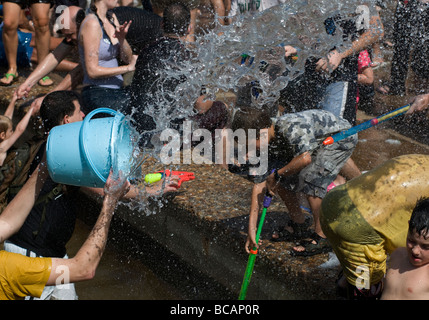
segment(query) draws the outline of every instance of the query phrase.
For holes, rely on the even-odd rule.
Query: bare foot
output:
[[[43,78],[38,81],[40,82],[38,82],[40,86],[49,86],[53,85],[53,80],[48,76],[47,76],[43,77]]]
[[[5,86],[9,86],[10,85],[18,79],[18,74],[16,70],[10,69],[8,71],[0,81],[1,85]]]

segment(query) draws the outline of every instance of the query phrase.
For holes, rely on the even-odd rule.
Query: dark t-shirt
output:
[[[152,12],[134,7],[120,6],[112,9],[118,19],[119,23],[122,24],[127,21],[132,21],[127,34],[126,38],[132,49],[133,53],[137,54],[146,46],[158,38],[162,36],[162,30],[161,26],[162,18]]]
[[[163,37],[158,39],[155,43],[143,49],[138,58],[132,82],[128,88],[130,92],[131,100],[130,106],[139,112],[134,112],[136,123],[146,131],[155,129],[155,124],[151,118],[143,114],[143,109],[149,105],[155,109],[159,106],[164,107],[168,105],[171,109],[176,108],[174,96],[174,92],[178,84],[186,81],[186,76],[169,76],[167,70],[175,70],[183,62],[189,59],[190,55],[188,50],[182,44],[179,40],[167,37]]]
[[[73,200],[73,195],[78,189],[78,187],[67,186],[67,191],[58,197],[56,196],[46,204],[43,202],[35,205],[32,209],[20,230],[8,240],[13,243],[19,246],[35,252],[37,255],[45,257],[57,257],[61,258],[65,256],[66,252],[65,246],[70,239],[74,230],[76,219],[76,213],[75,204]],[[52,189],[58,185],[49,176],[40,193],[38,199],[40,199],[46,194],[50,193]],[[40,161],[41,157],[40,151],[34,160],[28,173],[32,173]],[[42,153],[45,149],[43,146],[40,149]]]

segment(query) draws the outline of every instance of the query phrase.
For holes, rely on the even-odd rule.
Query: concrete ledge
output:
[[[252,183],[214,165],[182,165],[180,171],[194,171],[196,180],[183,183],[180,193],[160,202],[150,201],[149,207],[150,215],[126,205],[120,205],[114,217],[123,220],[150,237],[194,267],[214,279],[232,292],[239,294],[248,257],[244,250],[247,228]],[[284,204],[274,198],[267,214],[262,235],[263,243],[256,260],[254,271],[248,291],[247,299],[335,299],[335,279],[340,268],[335,262],[333,267],[324,268],[323,265],[332,257],[329,253],[306,258],[290,256],[288,252],[294,244],[286,242],[268,242],[274,224],[286,223],[288,218]],[[93,207],[93,214],[98,214],[101,202],[93,206],[84,203],[97,201],[88,195],[84,195],[82,204],[84,208]]]
[[[214,279],[232,292],[238,297],[248,257],[244,250],[247,229],[252,183],[215,165],[181,165],[179,170],[195,172],[195,180],[183,183],[179,193],[158,203],[153,201],[146,205],[152,214],[148,215],[144,211],[125,205],[119,206],[116,216],[151,238],[201,272]],[[335,282],[340,266],[333,254],[322,254],[311,257],[292,257],[289,253],[294,243],[269,241],[273,227],[284,225],[288,222],[287,208],[276,196],[268,210],[261,236],[263,243],[259,252],[247,296],[248,299],[336,299]],[[369,170],[396,156],[412,153],[429,154],[429,148],[380,125],[376,127],[363,131],[359,135],[360,140],[354,153],[353,157],[360,170]],[[148,173],[163,169],[160,164],[153,163],[143,168],[142,173]],[[98,215],[100,202],[92,213]],[[87,195],[83,201],[94,203]],[[389,141],[394,139],[393,145]],[[84,205],[85,210],[89,207]]]

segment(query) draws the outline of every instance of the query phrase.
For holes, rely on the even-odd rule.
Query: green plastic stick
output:
[[[244,277],[239,296],[239,300],[245,300],[247,292],[248,286],[250,283],[251,278],[257,253],[257,248],[255,247],[250,251],[248,261],[245,272]],[[258,227],[256,235],[256,243],[258,243],[265,218],[267,209],[271,202],[272,197],[268,193],[264,199],[263,205],[263,209]]]

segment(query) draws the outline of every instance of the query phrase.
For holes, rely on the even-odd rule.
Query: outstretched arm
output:
[[[67,90],[71,90],[75,89],[77,85],[81,84],[83,79],[83,70],[81,64],[78,64],[77,66],[66,75],[60,83],[49,92],[46,94],[56,91]],[[43,100],[45,96],[40,96],[42,97],[37,98],[32,102],[31,106],[34,107],[34,112],[35,114],[39,113],[40,108]]]
[[[251,200],[251,206],[249,215],[248,232],[248,236],[245,245],[245,249],[248,254],[250,251],[253,247],[257,247],[260,245],[256,243],[256,238],[257,224],[259,212],[263,199],[264,192],[266,189],[266,181],[258,183],[253,186]]]
[[[145,188],[145,193],[149,196],[159,196],[166,193],[172,192],[176,192],[179,187],[178,180],[179,182],[179,177],[175,175],[171,175],[173,176],[164,178],[157,182],[150,185]],[[141,188],[137,185],[131,185],[129,191],[122,198],[126,200],[137,199],[142,195]],[[101,197],[104,196],[104,190],[100,188],[82,187],[82,189],[86,192],[97,195]]]
[[[12,98],[4,114],[4,116],[6,116],[10,119],[12,120],[13,118],[13,113],[14,115],[16,101],[18,100],[17,96],[17,92],[15,91],[12,96]]]
[[[46,285],[54,285],[60,277],[67,283],[71,283],[91,279],[94,277],[96,269],[99,263],[105,248],[109,229],[113,214],[119,200],[128,190],[130,186],[129,182],[120,175],[118,179],[114,180],[112,172],[111,172],[106,182],[104,189],[105,194],[101,211],[97,221],[87,239],[74,257],[70,259],[66,259],[52,258],[52,267],[50,276]],[[64,273],[67,269],[69,278],[65,280]]]
[[[342,51],[336,50],[331,51],[327,56],[327,59],[323,58],[318,61],[317,64],[316,70],[322,70],[328,72],[336,69],[340,64],[342,60],[367,48],[377,41],[383,38],[384,34],[383,24],[378,13],[371,14],[371,12],[367,13],[371,15],[368,17],[368,29],[362,34],[358,38],[358,39],[352,42],[351,46]]]
[[[48,74],[55,69],[58,65],[67,55],[71,51],[73,47],[64,43],[60,43],[53,52],[49,53],[42,61],[42,62],[38,64],[36,68],[17,89],[18,100],[22,98],[27,97],[32,87],[42,78]]]
[[[24,132],[26,129],[30,120],[30,119],[34,112],[34,108],[31,106],[24,117],[21,120],[18,124],[10,137],[0,143],[0,166],[2,166],[7,156],[7,152],[15,143]]]

